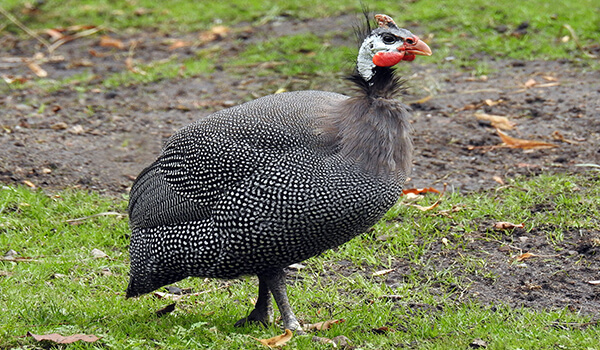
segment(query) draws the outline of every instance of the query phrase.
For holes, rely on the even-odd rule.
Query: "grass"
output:
[[[306,268],[291,276],[288,292],[298,317],[308,323],[344,317],[345,322],[317,335],[330,338],[344,334],[360,349],[390,349],[402,346],[414,349],[466,349],[474,339],[483,339],[491,349],[597,349],[600,326],[570,327],[590,321],[590,316],[576,314],[567,310],[536,310],[460,300],[457,295],[469,289],[469,282],[456,274],[457,269],[495,280],[486,260],[471,256],[464,242],[474,232],[494,240],[497,234],[488,230],[491,221],[526,222],[526,228],[551,227],[562,232],[575,227],[598,231],[600,226],[596,213],[600,212],[600,179],[596,173],[576,176],[548,175],[514,181],[507,186],[486,192],[467,195],[449,194],[433,213],[438,213],[459,206],[464,209],[447,218],[400,204],[394,207],[372,231],[356,238],[340,248],[305,262]],[[46,347],[22,336],[28,333],[95,334],[103,338],[95,344],[75,343],[69,349],[111,348],[116,349],[198,349],[261,348],[251,337],[268,338],[280,333],[279,326],[234,328],[232,323],[250,311],[257,288],[255,277],[231,281],[188,279],[176,284],[206,293],[180,301],[175,311],[160,318],[153,313],[171,302],[148,296],[126,301],[123,294],[128,278],[128,225],[125,217],[116,215],[94,216],[71,224],[67,220],[108,212],[126,212],[126,199],[102,197],[94,193],[67,190],[56,194],[5,186],[0,189],[0,253],[15,250],[24,261],[0,261],[0,349],[22,348],[35,349]],[[460,254],[452,267],[442,268],[431,258],[437,242],[445,237],[453,243],[445,249]],[[374,277],[372,272],[400,265],[411,267],[401,280],[391,282],[386,276]],[[286,348],[309,349],[330,349],[331,345],[313,343],[309,337],[295,337]],[[547,241],[557,247],[561,239],[548,230]],[[377,335],[372,329],[386,326],[397,331]],[[107,254],[107,258],[95,258],[91,253],[96,248]],[[427,206],[436,199],[428,196],[418,203]],[[540,211],[535,209],[554,202],[552,210]],[[385,295],[397,295],[399,299],[386,299]]]
[[[598,69],[598,61],[587,56],[586,52],[600,41],[600,5],[596,0],[565,1],[560,6],[541,0],[524,1],[516,4],[512,1],[454,0],[441,2],[430,0],[409,2],[393,2],[375,1],[368,4],[375,12],[387,12],[397,18],[398,23],[411,29],[429,42],[436,54],[432,58],[419,58],[420,62],[457,66],[473,70],[478,75],[489,74],[489,68],[485,61],[505,58],[527,60],[543,60],[566,59],[578,61],[587,69]],[[27,2],[20,0],[6,0],[2,6],[27,26],[40,32],[45,29],[81,25],[103,25],[116,35],[126,36],[141,32],[157,31],[170,36],[206,30],[217,24],[239,29],[247,25],[259,26],[274,20],[283,21],[360,13],[360,2],[343,3],[331,0],[272,1],[240,0],[217,2],[177,0],[164,3],[148,0],[120,1],[46,1],[34,11],[28,10]],[[239,42],[240,53],[226,65],[230,69],[247,68],[250,63],[285,62],[262,70],[260,74],[293,77],[301,73],[318,78],[322,72],[336,72],[344,68],[345,62],[353,62],[354,47],[342,47],[326,44],[332,37],[352,35],[347,29],[342,32],[332,25],[332,28],[302,35],[279,33],[277,27],[273,27],[272,39],[250,45]],[[112,87],[122,84],[142,84],[164,79],[179,79],[178,66],[191,65],[190,75],[210,72],[215,60],[195,57],[167,62],[148,62],[146,68],[152,70],[146,76],[129,72],[115,73],[101,78],[104,85]],[[15,33],[25,37],[24,33],[8,19],[0,16],[0,31]],[[529,26],[525,32],[515,34],[516,29],[525,23]],[[52,84],[64,87],[69,86],[69,78]],[[566,29],[565,24],[572,28],[579,41]],[[197,67],[192,64],[193,60],[203,61]]]

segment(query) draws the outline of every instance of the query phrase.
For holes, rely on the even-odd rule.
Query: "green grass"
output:
[[[392,2],[376,1],[368,4],[374,12],[385,12],[396,18],[397,22],[427,40],[434,51],[434,57],[418,57],[419,63],[432,63],[442,66],[456,66],[473,71],[477,75],[490,74],[488,60],[503,59],[541,60],[564,59],[576,60],[585,69],[598,69],[598,60],[588,57],[585,53],[600,41],[600,3],[594,0],[566,1],[559,6],[543,0],[524,1],[517,4],[513,1],[455,0],[441,2],[430,0],[409,2]],[[20,0],[6,0],[2,6],[26,25],[40,33],[45,29],[81,25],[103,25],[116,36],[137,35],[141,32],[157,32],[177,38],[180,34],[206,30],[218,24],[234,28],[234,32],[246,26],[259,26],[274,20],[285,21],[360,13],[360,2],[342,3],[333,0],[271,1],[234,0],[226,2],[182,1],[159,2],[147,0],[123,1],[48,1],[41,5],[38,12],[25,11],[27,2]],[[340,78],[333,73],[350,71],[355,58],[355,46],[340,46],[341,38],[347,39],[353,35],[350,30],[333,27],[303,34],[280,34],[277,27],[273,27],[272,38],[247,45],[243,40],[235,42],[240,51],[223,63],[228,72],[246,75],[249,69],[259,76],[270,76],[282,78],[304,77],[312,83],[296,85],[288,84],[290,88],[318,88],[323,79]],[[55,80],[51,77],[32,80],[24,84],[14,83],[11,88],[38,86],[51,92],[58,89],[69,88],[74,80],[89,88],[115,88],[122,85],[147,84],[166,79],[178,79],[212,72],[223,52],[200,49],[197,57],[175,58],[165,61],[147,62],[140,67],[146,74],[133,73],[125,69],[121,72],[104,74],[100,76],[82,73],[78,76]],[[24,39],[27,35],[8,19],[0,15],[0,31],[15,33]],[[517,27],[524,22],[530,23],[526,34],[519,36],[512,35]],[[582,50],[563,25],[569,25],[578,37]]]
[[[490,223],[497,221],[525,222],[527,230],[542,227],[553,228],[543,232],[552,245],[563,239],[555,234],[574,228],[600,230],[600,179],[597,172],[578,176],[559,175],[517,180],[495,190],[468,195],[448,194],[437,209],[426,213],[399,203],[372,231],[356,238],[340,248],[304,262],[307,266],[291,279],[288,292],[298,317],[308,323],[343,317],[345,322],[317,335],[330,338],[344,334],[360,349],[392,349],[401,346],[413,349],[465,349],[478,337],[488,343],[488,349],[598,349],[599,325],[577,328],[568,324],[583,324],[591,319],[563,309],[543,311],[497,305],[486,306],[473,301],[458,301],[456,294],[468,289],[469,283],[454,272],[459,269],[494,280],[486,260],[465,254],[450,268],[440,268],[430,258],[434,243],[445,237],[451,241],[447,251],[466,252],[464,241],[474,232],[486,239],[499,239],[497,231],[489,230]],[[114,349],[198,349],[261,348],[251,337],[268,338],[281,332],[278,326],[235,328],[231,324],[251,310],[257,288],[255,277],[231,281],[187,279],[176,285],[207,292],[178,303],[175,311],[161,318],[153,313],[171,302],[148,296],[126,301],[123,294],[128,278],[128,227],[126,217],[111,215],[91,217],[71,224],[68,220],[101,213],[126,211],[126,200],[69,190],[55,194],[5,186],[0,189],[0,254],[14,250],[27,261],[0,261],[0,349],[20,348],[37,349],[45,346],[22,336],[28,333],[95,334],[103,338],[96,344],[70,344],[69,349],[109,348]],[[372,272],[392,267],[400,259],[410,266],[410,271],[391,288],[385,276],[373,277]],[[309,349],[328,349],[332,346],[313,343],[309,337],[295,337],[286,348]],[[464,208],[449,217],[434,215],[457,206]],[[372,333],[372,329],[385,326],[397,330],[384,335]],[[93,258],[92,249],[99,249],[107,254],[108,258]],[[430,195],[418,202],[422,205],[429,205],[436,199]],[[381,297],[391,294],[399,296],[399,301]],[[552,210],[535,210],[553,203]],[[441,285],[443,293],[432,292]]]

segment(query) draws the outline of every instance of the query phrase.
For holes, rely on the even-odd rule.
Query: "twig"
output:
[[[34,38],[40,42],[51,52],[52,52],[50,49],[51,45],[48,41],[38,35],[33,31],[27,27],[17,19],[8,12],[1,6],[0,7],[0,13],[3,15],[12,22],[29,35]]]
[[[105,29],[102,25],[97,27],[93,28],[74,34],[75,35],[66,36],[53,43],[47,50],[51,53],[60,46],[67,42],[75,40],[79,38],[91,35],[96,33]]]
[[[104,216],[111,216],[111,215],[123,217],[127,215],[126,214],[115,212],[102,212],[104,213],[99,213],[84,217],[66,220],[67,223],[75,223],[87,220],[95,217]]]
[[[597,56],[587,52],[583,46],[581,44],[573,28],[568,24],[563,24],[560,31],[559,32],[559,37],[562,33],[563,28],[570,32],[571,36],[573,39],[576,45],[587,57],[592,58],[596,58]]]

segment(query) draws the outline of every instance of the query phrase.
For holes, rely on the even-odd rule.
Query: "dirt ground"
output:
[[[292,81],[282,76],[258,76],[250,68],[242,74],[217,67],[213,73],[186,79],[173,79],[106,90],[99,82],[109,74],[126,70],[129,51],[98,46],[98,37],[78,39],[61,46],[55,53],[59,58],[41,65],[51,79],[71,77],[86,71],[94,72],[97,88],[83,89],[75,81],[71,87],[48,92],[38,87],[15,89],[4,82],[0,83],[0,183],[33,185],[50,190],[74,187],[115,195],[126,194],[138,172],[155,159],[164,141],[177,129],[211,112],[273,92],[279,87],[311,88],[348,93],[348,84],[342,80],[318,80],[318,86],[306,82],[306,77]],[[407,187],[441,187],[445,182],[451,190],[466,192],[489,189],[516,175],[533,175],[545,172],[576,172],[588,170],[580,164],[600,164],[600,72],[588,70],[579,61],[525,61],[503,60],[481,54],[478,58],[486,63],[488,73],[483,76],[447,63],[440,66],[426,63],[444,61],[446,57],[416,60],[403,70],[410,89],[404,99],[414,110],[412,121],[416,151],[413,171]],[[600,232],[569,230],[559,245],[564,250],[552,261],[539,259],[526,263],[527,268],[506,265],[507,257],[515,252],[514,245],[544,255],[557,255],[540,232],[530,232],[526,240],[519,240],[519,233],[505,238],[516,242],[508,252],[477,238],[466,250],[471,254],[488,259],[490,267],[499,277],[493,282],[482,277],[461,272],[473,282],[464,295],[486,302],[498,302],[542,308],[571,307],[575,312],[594,313],[600,308],[600,287],[586,282],[600,279],[600,248],[592,242],[599,239]],[[170,51],[167,46],[175,39],[196,40],[196,35],[188,34],[176,38],[157,33],[135,34],[117,37],[124,42],[136,41],[135,62],[144,63],[172,58],[181,59],[196,57],[197,51],[220,46],[224,61],[237,55],[246,46],[265,39],[277,27],[279,34],[294,34],[331,27],[331,19],[316,19],[309,21],[272,22],[258,28],[238,30],[219,41]],[[490,122],[475,117],[481,113],[508,117],[516,126],[504,133],[516,138],[554,143],[554,148],[528,150],[500,147],[502,140]],[[18,39],[4,32],[0,39],[0,58],[29,57],[43,51],[35,41]],[[32,79],[33,71],[26,64],[3,59],[0,63],[0,74],[6,79]],[[436,258],[441,265],[451,265],[455,257],[440,253]],[[411,266],[399,259],[396,278],[401,279],[401,272]],[[345,18],[336,18],[335,22],[350,29]],[[354,45],[349,37],[336,44]]]

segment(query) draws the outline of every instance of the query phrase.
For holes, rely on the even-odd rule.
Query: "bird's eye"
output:
[[[396,37],[390,34],[384,34],[382,37],[383,42],[386,44],[392,44],[396,42],[397,41]]]

